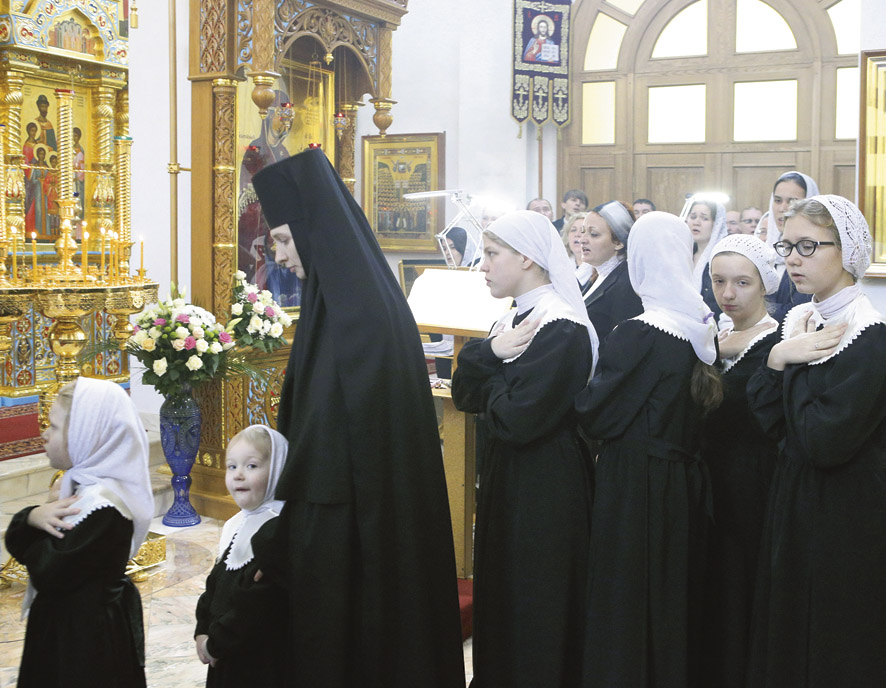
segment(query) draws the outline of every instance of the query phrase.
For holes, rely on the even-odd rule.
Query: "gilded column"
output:
[[[116,136],[114,140],[115,166],[114,187],[116,224],[115,230],[125,244],[130,245],[133,241],[131,234],[131,154],[132,138],[127,136]]]
[[[23,204],[25,183],[23,165],[24,161],[22,153],[21,133],[22,129],[21,121],[23,74],[9,70],[5,76],[5,94],[3,100],[3,105],[6,115],[6,199],[6,223],[9,230],[18,232],[19,236],[24,236],[25,221]]]
[[[392,30],[383,26],[378,29],[378,88],[376,97],[370,100],[376,111],[373,117],[373,122],[379,130],[381,136],[385,135],[393,120],[390,110],[396,102],[390,98],[392,91]]]
[[[355,191],[355,142],[357,118],[357,110],[360,104],[356,103],[343,103],[339,107],[347,119],[347,124],[344,129],[337,148],[338,158],[338,171],[347,187],[353,195]]]
[[[114,231],[113,217],[115,197],[112,179],[113,168],[112,155],[112,135],[114,120],[115,89],[107,86],[97,86],[95,90],[96,104],[94,113],[96,138],[96,181],[92,199],[96,217],[95,224],[95,236],[100,236],[102,229],[107,233]],[[128,274],[128,263],[121,267],[121,274]],[[128,259],[128,245],[125,250],[125,258]]]
[[[59,190],[58,197],[60,204],[60,210],[66,210],[66,204],[73,200],[73,150],[72,146],[73,132],[73,91],[69,89],[56,89],[55,92],[58,104],[58,126]],[[61,214],[60,220],[73,218]]]
[[[236,158],[236,80],[219,77],[213,80],[214,124],[215,139],[213,154],[213,245],[214,279],[213,309],[217,314],[226,311],[230,301],[231,278],[236,269],[236,243],[235,212],[237,199],[235,162]]]
[[[275,80],[279,75],[273,71],[274,65],[274,16],[275,4],[273,0],[253,0],[252,13],[253,42],[252,70],[249,74],[252,78],[255,86],[251,95],[253,101],[257,107],[262,118],[266,116],[268,108],[273,104],[275,96],[273,86]]]

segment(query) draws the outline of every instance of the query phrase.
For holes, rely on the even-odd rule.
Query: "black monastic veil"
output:
[[[254,185],[270,227],[288,224],[306,273],[299,319],[284,382],[277,427],[288,439],[291,447],[276,496],[288,501],[275,527],[253,539],[256,558],[267,575],[278,577],[290,593],[292,685],[389,687],[464,686],[464,671],[451,525],[437,424],[419,335],[413,317],[363,213],[320,149],[311,149],[267,168],[254,177]]]

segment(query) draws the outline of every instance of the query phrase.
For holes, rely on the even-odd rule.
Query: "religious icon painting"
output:
[[[514,43],[513,70],[514,76],[511,108],[513,117],[520,123],[531,120],[539,127],[552,120],[559,127],[569,122],[568,56],[571,1],[552,2],[525,0],[515,0]]]
[[[882,143],[886,137],[886,50],[862,51],[861,83],[862,99],[860,131],[858,143],[859,153],[858,176],[858,205],[868,221],[874,240],[872,263],[866,274],[871,276],[886,277],[886,195],[883,190],[886,186],[886,155]]]
[[[434,235],[443,228],[445,198],[407,199],[405,194],[443,189],[444,169],[445,133],[421,134],[370,136],[363,136],[363,163],[362,206],[383,250],[396,251],[431,252],[438,250]]]
[[[265,167],[318,144],[332,161],[335,157],[335,138],[332,127],[334,86],[333,71],[320,67],[319,62],[305,64],[284,58],[280,66],[280,75],[273,85],[274,99],[263,119],[251,98],[254,83],[247,80],[239,82],[237,92],[238,114],[237,151],[238,189],[236,216],[238,250],[237,268],[245,273],[247,281],[271,292],[276,302],[286,309],[300,306],[301,285],[297,277],[286,266],[286,247],[292,243],[271,235],[287,231],[268,227],[252,184],[252,177]]]

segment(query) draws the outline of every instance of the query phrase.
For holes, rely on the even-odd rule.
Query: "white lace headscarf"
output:
[[[774,191],[777,186],[788,177],[792,175],[799,175],[804,180],[806,187],[806,192],[805,199],[819,194],[819,190],[815,181],[809,176],[803,173],[796,171],[790,171],[781,175],[776,181],[773,187],[773,192],[770,197],[769,209],[769,219],[766,243],[771,247],[776,243],[781,240],[781,230],[778,224],[774,210]],[[776,255],[776,265],[780,266],[784,265],[784,257]]]
[[[774,250],[752,235],[734,234],[726,237],[717,243],[711,255],[711,265],[718,254],[728,252],[740,254],[752,262],[759,272],[766,294],[771,294],[777,291],[780,279],[775,269],[775,260],[776,254]]]
[[[636,318],[672,335],[690,342],[698,358],[706,364],[712,364],[716,358],[715,340],[717,331],[714,317],[692,282],[692,259],[693,239],[686,223],[678,217],[665,212],[653,211],[642,216],[634,223],[628,238],[628,269],[632,287],[642,301],[645,312]]]
[[[219,548],[219,558],[223,555],[230,544],[231,548],[225,560],[226,568],[230,570],[240,569],[254,558],[251,541],[253,536],[263,524],[280,514],[285,502],[275,499],[276,487],[284,466],[288,452],[288,441],[281,433],[263,425],[252,425],[245,430],[258,429],[267,433],[271,441],[270,457],[265,457],[270,461],[267,486],[263,500],[254,510],[242,510],[226,522],[222,531]],[[248,442],[248,438],[241,438],[236,441]]]
[[[871,259],[873,242],[869,227],[863,215],[856,205],[844,197],[831,194],[815,195],[809,199],[823,204],[830,214],[838,230],[842,246],[842,261],[844,269],[851,274],[857,280],[861,279],[865,274],[871,263]]]
[[[563,251],[563,243],[559,234],[548,218],[534,211],[521,210],[506,214],[489,225],[487,230],[499,238],[521,254],[527,257],[546,271],[554,290],[569,308],[572,320],[586,327],[591,342],[594,362],[597,357],[598,339],[594,328],[589,319],[575,275],[575,262]]]
[[[716,207],[710,239],[694,266],[692,273],[692,282],[697,290],[700,294],[702,288],[703,276],[708,267],[714,246],[721,240],[728,235],[728,228],[726,222],[726,214],[725,207],[720,203],[714,203],[699,197],[691,202],[687,210],[687,217],[693,207],[698,204],[704,204],[707,208],[709,203]]]

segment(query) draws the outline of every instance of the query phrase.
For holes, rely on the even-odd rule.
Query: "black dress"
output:
[[[589,590],[583,685],[588,688],[685,688],[699,685],[697,674],[701,604],[704,575],[704,549],[709,491],[705,468],[698,455],[701,412],[690,395],[690,377],[697,358],[690,344],[638,320],[627,320],[612,331],[600,359],[597,376],[575,397],[580,425],[589,438],[602,441],[597,463],[590,559]]]
[[[270,227],[288,224],[306,273],[299,318],[282,388],[277,428],[289,441],[289,451],[275,497],[287,501],[281,513],[251,539],[261,570],[290,594],[290,682],[314,688],[414,688],[447,688],[464,685],[464,665],[455,560],[447,490],[436,417],[420,337],[412,314],[363,212],[320,149],[312,149],[265,168],[252,179]]]
[[[590,522],[592,465],[578,438],[572,402],[575,393],[584,386],[591,369],[591,348],[586,327],[560,319],[541,327],[528,349],[516,360],[505,364],[492,353],[490,339],[468,342],[460,352],[452,386],[453,401],[460,411],[485,414],[487,438],[477,501],[474,577],[474,630],[473,634],[474,688],[556,688],[579,685],[585,611],[584,602]],[[514,319],[516,324],[529,313]]]
[[[782,373],[762,366],[753,376],[748,387],[751,406],[763,428],[782,445],[776,465],[760,553],[761,563],[753,617],[748,687],[755,688],[794,688],[873,687],[886,685],[886,449],[886,326],[881,323],[865,328],[847,348],[829,360],[817,365],[789,365]]]
[[[626,261],[622,261],[603,280],[600,286],[585,297],[585,305],[590,319],[601,342],[605,339],[615,326],[621,322],[639,315],[643,312],[642,302],[633,289],[630,282]]]
[[[140,595],[130,579],[124,575],[130,552],[133,524],[112,507],[97,509],[59,539],[28,525],[27,518],[33,507],[27,507],[14,516],[5,536],[8,551],[28,569],[30,579],[38,593],[30,609],[18,682],[20,688],[138,688],[145,687],[144,660],[144,636]]]
[[[747,382],[767,358],[778,337],[775,329],[753,344],[735,364],[723,373],[724,399],[722,404],[705,419],[702,440],[702,455],[710,471],[713,497],[714,523],[709,536],[705,612],[703,666],[703,686],[722,688],[743,688],[745,684],[751,615],[761,537],[777,450],[777,443],[765,434],[748,407]]]
[[[255,584],[254,577],[259,567],[254,559],[238,570],[228,570],[225,563],[230,547],[210,571],[206,584],[206,590],[199,598],[196,610],[197,623],[194,635],[208,634],[207,649],[210,655],[218,659],[215,667],[209,667],[206,688],[240,688],[247,686],[270,688],[289,686],[287,679],[289,663],[296,660],[289,654],[287,599],[285,591],[263,579]]]
[[[715,319],[721,315],[722,310],[716,300],[712,286],[712,281],[710,273],[709,266],[706,266],[702,278],[702,282],[701,295],[706,305],[714,314]]]

